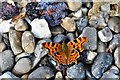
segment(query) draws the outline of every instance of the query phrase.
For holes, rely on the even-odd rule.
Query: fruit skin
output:
[[[19,8],[17,6],[13,6],[13,5],[6,2],[2,2],[1,4],[0,2],[0,18],[4,20],[7,20],[13,17],[14,16],[18,15],[19,13]]]
[[[43,2],[45,1],[41,2],[43,1],[39,2],[32,2],[27,4],[26,9],[27,10],[26,14],[30,20],[32,20],[36,18],[38,18],[43,19],[43,18],[47,20],[50,26],[55,26],[60,24],[61,23],[61,19],[68,15],[68,9],[67,5],[63,2],[51,2],[53,1],[49,2]]]

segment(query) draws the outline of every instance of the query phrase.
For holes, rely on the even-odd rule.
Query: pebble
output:
[[[9,32],[10,27],[13,27],[15,25],[10,23],[11,22],[11,18],[10,20],[6,20],[0,21],[0,33],[5,33]]]
[[[86,26],[87,28],[88,22],[87,16],[83,16],[85,17],[81,17],[78,21],[77,19],[76,25],[77,23],[77,27],[80,33]]]
[[[47,42],[51,42],[51,40],[49,39],[42,39],[44,40],[40,40],[36,45],[34,53],[35,57],[35,61],[34,59],[32,68],[34,68],[38,63],[41,59],[42,58],[46,55],[47,55],[48,51],[48,49],[42,47],[42,43]]]
[[[33,53],[34,52],[35,44],[35,40],[33,34],[29,31],[25,31],[22,35],[22,46],[23,50],[27,53]]]
[[[80,18],[80,16],[81,18],[83,14],[81,9],[77,10],[79,11],[73,12],[69,15],[70,17],[71,15],[72,19],[76,20]]]
[[[81,63],[77,63],[79,64],[76,64],[68,68],[67,69],[67,77],[70,78],[75,78],[84,79],[85,77],[85,69],[83,64]]]
[[[103,42],[107,42],[111,40],[113,38],[113,34],[112,33],[108,27],[103,28],[102,30],[98,31],[98,35],[99,39]]]
[[[120,46],[116,48],[114,54],[114,58],[116,66],[120,69]]]
[[[74,0],[68,1],[70,0],[64,0],[66,1],[68,6],[71,11],[77,11],[80,7],[81,9],[82,4],[81,0]]]
[[[75,35],[72,33],[68,33],[67,36],[68,37],[70,41],[75,39]]]
[[[21,78],[21,80],[28,80],[28,78],[29,74],[24,74]]]
[[[83,47],[88,50],[96,50],[97,48],[97,32],[95,28],[91,27],[86,27],[84,28],[82,34],[78,37],[85,36],[86,36],[88,40],[88,42],[84,43]]]
[[[2,52],[0,52],[0,69],[3,73],[3,71],[11,70],[14,64],[14,57],[13,59],[14,56],[11,50],[6,50]]]
[[[85,54],[87,54],[86,63],[91,64],[97,55],[97,53],[95,52],[89,51]]]
[[[51,27],[51,32],[53,36],[57,36],[56,35],[64,33],[64,29],[60,26],[55,26],[57,27]]]
[[[76,23],[75,22],[72,18],[68,17],[63,18],[65,19],[61,19],[62,21],[61,25],[66,31],[70,32],[74,32],[76,29]]]
[[[120,71],[119,70],[116,66],[112,66],[109,70],[104,73],[100,80],[104,80],[102,79],[106,80],[104,79],[110,79],[119,80],[120,76],[119,75]]]
[[[108,4],[105,4],[100,7],[101,11],[105,12],[110,13],[110,4],[106,3]]]
[[[100,53],[99,53],[96,59],[95,59],[93,64],[92,65],[91,71],[94,77],[98,79],[102,76],[105,71],[111,66],[113,59],[112,55],[110,53],[102,52]]]
[[[38,68],[31,73],[30,74],[28,77],[28,80],[31,80],[31,78],[44,78],[48,79],[54,76],[54,73],[52,69],[46,66],[42,66]]]
[[[22,75],[29,72],[31,70],[32,64],[30,59],[28,58],[21,58],[15,65],[13,69],[13,73],[17,75]]]
[[[67,36],[66,36],[62,34],[59,34],[53,38],[53,42],[54,42],[58,43],[63,41],[67,39]]]
[[[51,33],[47,22],[45,19],[39,19],[37,18],[33,20],[30,24],[32,28],[31,32],[33,33],[36,38],[50,38],[51,37]]]
[[[57,72],[55,76],[55,80],[63,80],[63,77],[61,72],[59,72],[61,71]]]
[[[20,19],[16,22],[15,27],[15,29],[18,31],[26,31],[24,30],[28,29],[28,25],[27,24],[24,20]]]
[[[8,71],[6,72],[0,76],[0,80],[22,80],[20,78],[16,76],[12,73]]]
[[[111,17],[108,22],[108,27],[113,31],[116,33],[120,33],[120,25],[119,21],[120,21],[119,17]]]
[[[11,48],[15,55],[16,55],[22,52],[23,51],[22,46],[21,40],[22,34],[22,33],[11,28],[9,32],[9,39]]]
[[[101,41],[98,41],[98,45],[97,43],[98,47],[97,48],[97,52],[106,52],[107,45],[108,44]]]
[[[4,42],[0,42],[0,52],[3,52],[5,50],[6,46]]]
[[[84,7],[81,8],[83,15],[85,15],[86,16],[88,12],[88,8]]]
[[[108,48],[111,48],[113,50],[118,46],[120,46],[120,34],[116,34],[116,36],[115,34],[113,38],[110,42]]]

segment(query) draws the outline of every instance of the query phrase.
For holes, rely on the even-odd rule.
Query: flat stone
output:
[[[35,40],[33,34],[29,31],[25,31],[22,35],[22,47],[26,53],[33,53],[34,52],[35,44]]]
[[[28,80],[31,80],[31,78],[44,78],[48,79],[54,76],[54,73],[51,68],[50,68],[46,66],[42,66],[38,68],[31,73],[30,74],[28,77]]]
[[[119,24],[120,18],[118,17],[111,17],[108,22],[108,27],[113,31],[116,33],[120,33],[120,22]]]
[[[17,75],[21,75],[27,73],[31,70],[32,64],[30,59],[28,58],[21,58],[15,65],[13,69],[13,73]]]
[[[120,47],[117,47],[115,50],[114,54],[114,58],[116,66],[120,69]]]
[[[33,20],[30,24],[32,28],[31,32],[33,33],[35,37],[40,38],[50,38],[51,37],[51,33],[47,22],[45,19],[39,19],[37,18]]]
[[[96,59],[95,59],[93,64],[92,65],[91,71],[94,77],[98,79],[102,76],[105,71],[112,65],[113,58],[111,54],[110,53],[102,52],[100,53],[99,53]]]
[[[11,48],[15,55],[16,55],[22,52],[23,51],[22,46],[21,40],[22,34],[22,33],[15,30],[11,28],[9,32],[9,39]]]
[[[74,32],[76,28],[76,24],[74,20],[73,19],[69,17],[65,17],[65,18],[60,20],[62,20],[61,26],[67,31],[70,32]]]
[[[76,64],[68,68],[67,69],[67,74],[68,78],[73,78],[71,79],[75,78],[84,79],[85,77],[85,69],[83,64],[81,63],[77,63],[79,64]]]
[[[109,70],[104,73],[100,80],[107,79],[112,79],[119,80],[120,77],[119,74],[120,71],[119,70],[116,66],[112,66]]]
[[[20,19],[16,22],[15,27],[15,29],[18,31],[26,31],[24,30],[28,29],[28,25],[27,24],[24,20]]]
[[[11,70],[14,65],[14,57],[13,59],[14,56],[11,50],[6,50],[2,52],[0,52],[0,70],[3,71]]]
[[[103,28],[102,30],[98,31],[98,36],[102,42],[106,42],[110,41],[113,37],[113,35],[109,28],[107,27]]]
[[[82,34],[78,37],[86,36],[88,40],[88,42],[84,43],[83,47],[88,50],[96,50],[97,48],[97,32],[95,28],[91,27],[86,27],[84,28]]]

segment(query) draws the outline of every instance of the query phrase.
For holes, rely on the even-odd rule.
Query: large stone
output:
[[[86,36],[88,40],[88,42],[84,43],[84,48],[90,50],[96,50],[97,48],[97,32],[95,28],[90,27],[86,27],[85,29],[84,27],[82,34],[78,37],[85,36]]]
[[[51,33],[47,22],[45,19],[39,19],[37,18],[35,19],[30,23],[32,28],[32,33],[33,33],[35,37],[40,38],[50,38],[51,37]]]
[[[33,34],[29,31],[25,31],[22,35],[22,47],[26,53],[33,53],[34,52],[35,44],[35,40]]]
[[[9,32],[9,39],[12,51],[13,51],[15,55],[16,55],[22,52],[23,51],[22,46],[21,40],[22,34],[22,33],[15,30],[11,28]]]
[[[0,70],[3,71],[11,70],[14,64],[14,56],[12,52],[13,51],[8,50],[4,50],[6,51],[0,53]]]

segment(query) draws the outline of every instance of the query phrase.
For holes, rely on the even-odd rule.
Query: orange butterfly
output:
[[[58,65],[62,64],[63,65],[68,65],[72,63],[73,62],[75,62],[77,65],[77,58],[81,57],[80,56],[78,50],[81,52],[84,50],[82,46],[83,44],[83,43],[87,42],[87,37],[79,37],[81,38],[76,38],[76,39],[71,41],[66,44],[63,42],[62,45],[58,43],[50,42],[46,42],[42,44],[44,48],[50,49],[49,50],[49,54],[48,55],[52,57],[53,57],[53,58],[58,64]]]

